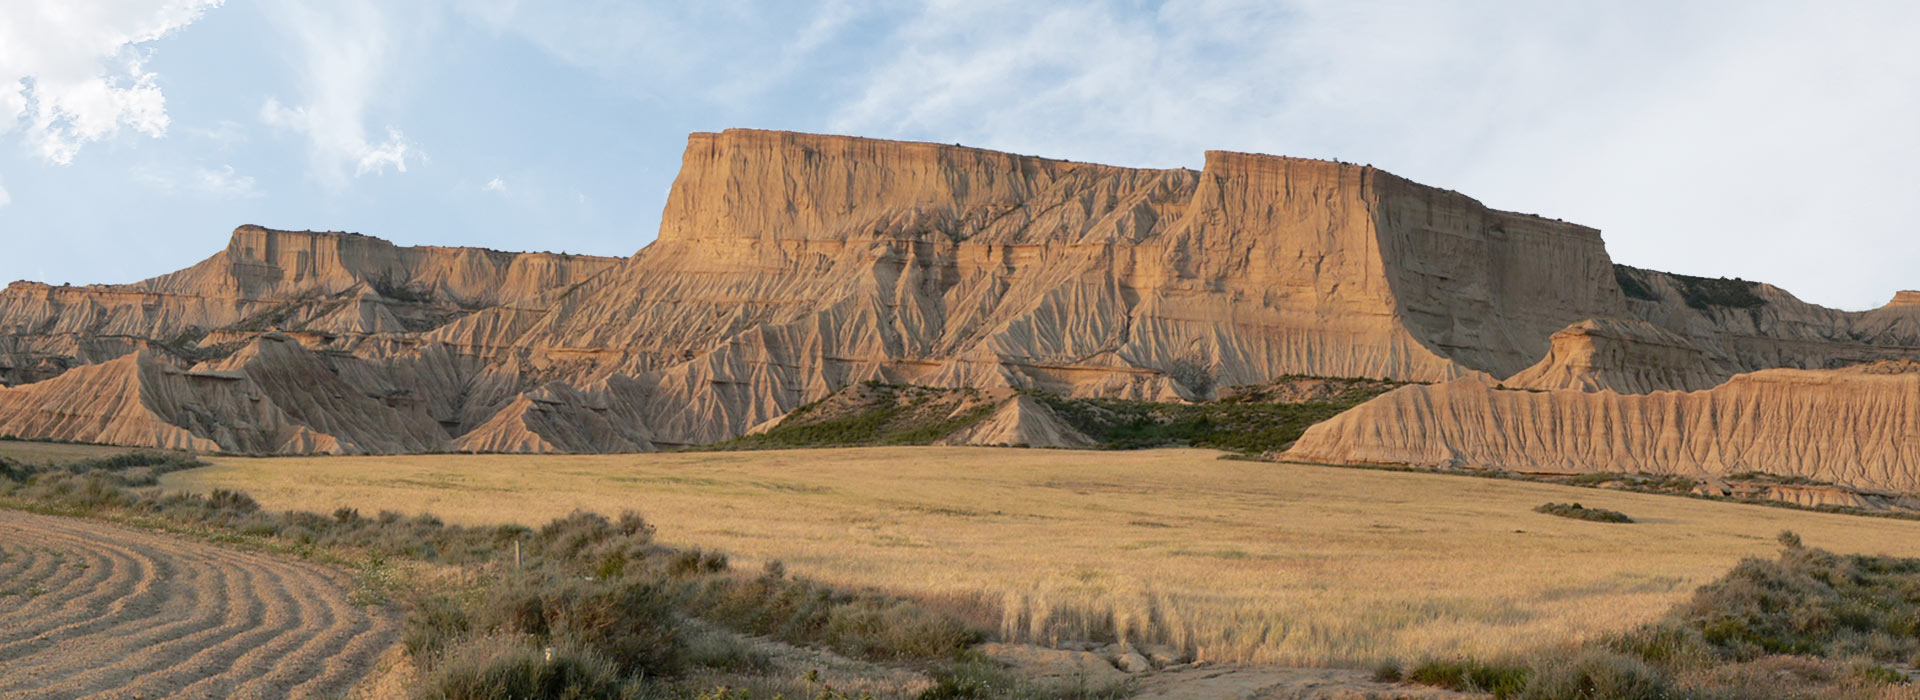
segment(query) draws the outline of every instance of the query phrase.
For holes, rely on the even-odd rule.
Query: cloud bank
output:
[[[156,75],[145,68],[147,56],[140,47],[193,23],[223,0],[14,0],[0,15],[0,134],[19,128],[23,140],[45,161],[60,165],[71,164],[84,145],[113,137],[125,128],[154,137],[164,136],[170,123]]]
[[[260,107],[259,118],[265,125],[301,135],[308,141],[311,172],[328,188],[344,188],[349,176],[380,175],[390,170],[405,174],[410,163],[423,159],[419,148],[396,127],[386,124],[383,138],[368,136],[368,115],[384,87],[392,64],[402,59],[398,52],[402,20],[393,14],[395,6],[369,0],[340,0],[333,2],[310,2],[306,0],[275,0],[263,6],[269,17],[297,46],[298,83],[304,103],[294,106],[284,105],[278,97],[268,97]]]
[[[1852,308],[1878,307],[1920,267],[1913,222],[1920,219],[1911,164],[1920,160],[1920,44],[1909,36],[1920,23],[1920,5],[1909,3],[1692,2],[1577,4],[1172,0],[1149,9],[1125,2],[1046,3],[932,1],[897,26],[873,53],[879,58],[827,120],[832,132],[933,140],[1124,165],[1196,166],[1207,147],[1373,163],[1416,180],[1465,192],[1498,207],[1545,214],[1603,228],[1617,261],[1694,274],[1754,277]],[[1821,245],[1843,234],[1845,245]]]

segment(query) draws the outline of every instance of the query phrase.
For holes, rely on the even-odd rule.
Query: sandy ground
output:
[[[328,698],[342,696],[397,639],[397,615],[385,608],[351,603],[351,586],[342,574],[318,565],[255,554],[99,522],[0,510],[0,670],[0,698]]]
[[[1385,683],[1370,680],[1368,672],[1339,669],[1220,667],[1191,668],[1153,674],[1142,680],[1130,700],[1469,700],[1490,697],[1484,694],[1458,692],[1409,684]]]

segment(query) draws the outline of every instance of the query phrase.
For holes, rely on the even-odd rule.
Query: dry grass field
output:
[[[100,458],[136,451],[132,448],[115,446],[9,440],[0,440],[0,456],[31,463],[65,462],[82,459]],[[153,452],[158,450],[147,450]]]
[[[1354,665],[1385,657],[1464,654],[1487,657],[1591,637],[1652,619],[1745,556],[1772,554],[1780,530],[1795,529],[1809,544],[1838,551],[1920,556],[1920,522],[1853,517],[1670,497],[1488,479],[1222,460],[1202,449],[1114,452],[910,447],[608,456],[427,456],[347,458],[214,458],[215,466],[167,476],[171,488],[247,490],[269,508],[389,510],[433,513],[457,523],[540,522],[577,508],[608,512],[637,508],[658,525],[663,542],[724,549],[743,567],[778,558],[794,573],[838,584],[871,584],[960,609],[1011,638],[1043,641],[1118,633],[1181,645],[1205,659],[1279,664]],[[1550,500],[1624,511],[1635,524],[1596,523],[1532,512]]]

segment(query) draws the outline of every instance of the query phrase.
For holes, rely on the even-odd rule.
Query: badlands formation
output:
[[[1160,401],[1212,400],[1229,388],[1299,375],[1419,381],[1312,430],[1292,456],[1326,462],[1673,471],[1771,470],[1885,488],[1914,489],[1915,374],[1876,373],[1920,357],[1920,294],[1903,293],[1885,308],[1855,314],[1814,306],[1770,285],[1680,276],[1612,264],[1597,230],[1555,220],[1492,210],[1459,193],[1423,186],[1365,165],[1210,151],[1200,171],[1117,168],[942,145],[746,130],[692,134],[656,240],[627,259],[394,246],[362,235],[238,228],[226,250],[189,269],[131,285],[60,287],[16,282],[0,299],[0,435],[250,453],[543,452],[637,451],[720,441],[777,420],[797,407],[866,381]],[[988,441],[1064,434],[1036,401],[1014,399],[974,433]]]

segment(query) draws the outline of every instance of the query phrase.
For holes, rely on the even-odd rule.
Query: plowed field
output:
[[[352,588],[340,573],[319,565],[235,550],[182,538],[97,522],[0,510],[0,670],[0,698],[314,698],[342,696],[396,640],[397,616],[383,607],[358,605],[350,600]]]

